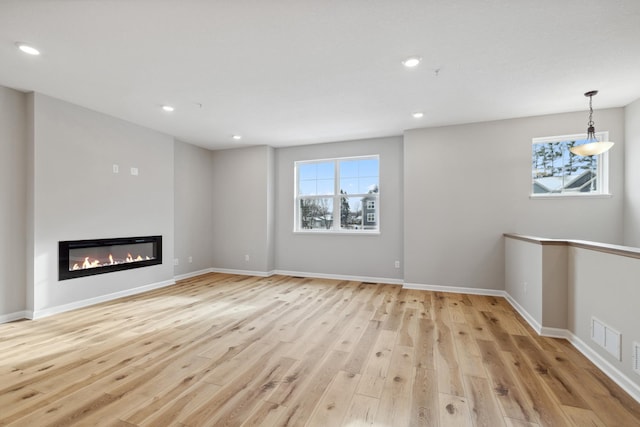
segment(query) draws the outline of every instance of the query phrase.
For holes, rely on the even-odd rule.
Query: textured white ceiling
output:
[[[41,0],[0,0],[0,85],[39,92],[170,134],[184,141],[211,148],[264,144],[283,146],[402,134],[405,129],[582,110],[589,104],[583,93],[594,88],[601,92],[594,99],[594,109],[623,106],[640,97],[640,0],[224,0]],[[18,41],[30,42],[43,52],[39,57],[24,56],[13,44]],[[405,69],[400,62],[410,55],[420,55],[424,61],[415,69]],[[161,104],[174,104],[176,111],[170,114],[160,111]],[[411,112],[424,111],[423,119],[413,119]],[[232,134],[242,134],[242,141],[232,141]]]

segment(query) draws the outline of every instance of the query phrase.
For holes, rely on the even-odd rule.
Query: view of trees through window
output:
[[[570,148],[585,142],[585,136],[575,136],[571,137],[559,137],[554,140],[547,138],[537,138],[533,140],[532,149],[532,194],[575,193],[597,193],[601,191],[598,179],[602,172],[602,168],[599,164],[602,160],[602,156],[581,156],[571,153]]]
[[[296,200],[297,230],[377,230],[379,226],[377,209],[379,197],[379,156],[367,156],[369,157],[347,158],[305,162],[296,162]]]

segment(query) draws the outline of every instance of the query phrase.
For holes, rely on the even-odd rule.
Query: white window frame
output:
[[[294,233],[327,234],[352,234],[363,235],[380,234],[381,225],[379,204],[380,198],[380,157],[378,153],[374,155],[357,156],[307,160],[294,162]],[[355,194],[340,194],[340,161],[351,160],[366,160],[375,158],[378,162],[378,191],[375,195],[375,202],[374,206],[378,206],[375,213],[376,219],[376,229],[345,229],[341,228],[341,220],[340,209],[342,197],[371,197],[371,193]],[[299,181],[299,165],[319,163],[325,163],[328,162],[334,162],[334,194],[330,195],[310,195],[300,196],[298,191]],[[323,199],[326,198],[333,198],[333,216],[332,227],[328,229],[305,229],[301,228],[300,219],[300,200],[305,199]],[[362,207],[363,215],[365,207],[363,203]]]
[[[610,197],[609,186],[609,152],[604,152],[598,156],[596,174],[597,190],[592,192],[566,192],[562,191],[557,193],[533,193],[533,186],[534,182],[533,173],[531,169],[530,198],[534,199],[557,198],[573,198],[578,197],[582,198],[597,197]],[[585,140],[588,134],[577,134],[532,138],[532,145],[548,143],[581,140]],[[598,141],[608,141],[608,131],[602,131],[595,134]]]

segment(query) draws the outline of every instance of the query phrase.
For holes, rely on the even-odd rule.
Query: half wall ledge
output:
[[[504,236],[510,238],[543,245],[570,246],[585,249],[622,256],[640,259],[640,248],[630,247],[626,246],[601,243],[579,240],[575,240],[553,239],[536,237],[512,233],[504,233]]]

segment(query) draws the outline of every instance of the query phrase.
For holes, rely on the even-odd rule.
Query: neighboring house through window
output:
[[[379,231],[379,217],[377,209],[380,195],[379,184],[379,155],[370,156],[328,159],[295,162],[295,220],[294,231],[363,232]]]
[[[541,196],[579,196],[589,194],[608,194],[608,152],[595,156],[579,156],[570,152],[571,147],[584,143],[586,139],[585,134],[552,137],[534,138],[532,142],[532,182],[531,193],[532,197]],[[607,132],[599,132],[595,134],[598,140],[608,139]]]

